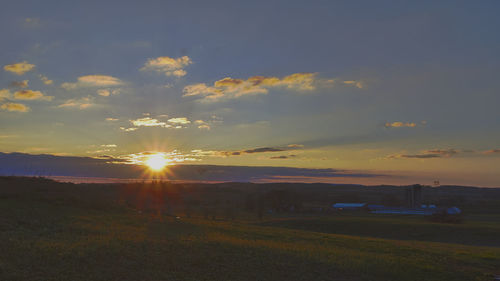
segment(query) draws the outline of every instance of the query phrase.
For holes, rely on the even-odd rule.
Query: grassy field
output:
[[[458,225],[438,224],[411,217],[378,217],[359,215],[336,217],[292,216],[266,216],[263,222],[251,219],[221,220],[205,219],[201,216],[176,218],[115,204],[100,204],[79,200],[85,196],[77,186],[58,186],[64,193],[53,192],[50,183],[39,188],[0,193],[0,280],[243,280],[492,280],[494,274],[500,274],[500,249],[497,244],[500,233],[496,216],[473,220]]]

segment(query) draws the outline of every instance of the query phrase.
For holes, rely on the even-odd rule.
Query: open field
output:
[[[345,215],[323,216],[324,217],[313,216],[286,218],[279,218],[261,223],[260,225],[312,231],[316,232],[342,234],[369,237],[389,239],[427,241],[471,245],[500,247],[500,216],[489,216],[489,220],[485,221],[474,220],[474,216],[469,216],[467,220],[463,223],[457,224],[433,223],[419,216],[402,216],[367,214],[343,214]]]
[[[261,220],[241,210],[233,220],[222,216],[206,219],[202,213],[193,212],[190,218],[186,217],[186,208],[172,207],[167,212],[125,203],[121,194],[130,195],[130,190],[121,192],[122,186],[76,185],[55,183],[43,180],[22,181],[1,179],[0,191],[0,280],[313,280],[492,280],[492,276],[499,273],[500,257],[498,216],[475,214],[463,224],[452,225],[431,223],[421,218],[359,215],[332,216],[294,215],[289,214],[267,215]]]

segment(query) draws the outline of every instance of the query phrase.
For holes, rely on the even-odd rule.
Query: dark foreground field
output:
[[[146,206],[152,199],[130,202],[130,195],[135,194],[137,198],[145,198],[144,192],[135,193],[121,186],[106,186],[59,184],[44,180],[4,179],[0,180],[0,280],[256,280],[492,280],[494,274],[500,274],[499,215],[472,213],[463,224],[444,224],[432,223],[417,217],[371,216],[367,214],[343,215],[286,214],[266,215],[260,221],[250,213],[230,211],[225,216],[204,211],[202,198],[194,207],[179,207],[181,194],[171,193],[178,203],[160,211]]]

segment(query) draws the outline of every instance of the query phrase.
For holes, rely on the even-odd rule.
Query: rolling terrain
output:
[[[0,280],[491,280],[498,272],[500,261],[500,238],[499,215],[473,208],[463,224],[444,224],[429,222],[421,217],[403,216],[377,216],[366,214],[316,214],[305,211],[298,213],[276,212],[261,214],[260,219],[255,212],[244,207],[248,191],[241,187],[226,185],[197,188],[188,186],[120,185],[79,185],[54,182],[45,178],[0,178]]]

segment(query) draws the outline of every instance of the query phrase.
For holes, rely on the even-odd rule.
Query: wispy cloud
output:
[[[137,130],[139,128],[133,127],[128,128],[124,127],[120,127],[120,130],[127,132],[132,132]]]
[[[211,128],[211,127],[206,121],[202,120],[197,120],[193,122],[198,126],[199,129],[206,130],[210,130]]]
[[[205,101],[216,101],[225,98],[236,98],[247,95],[268,94],[269,88],[278,87],[282,87],[299,91],[311,91],[315,89],[314,83],[316,78],[317,73],[296,73],[291,75],[280,78],[276,77],[256,76],[251,77],[245,80],[228,77],[222,79],[214,82],[213,86],[208,86],[203,83],[189,85],[184,88],[183,97],[196,96]]]
[[[186,125],[191,123],[192,122],[185,117],[178,117],[176,118],[172,118],[168,119],[168,122],[173,124],[180,125]]]
[[[364,83],[362,81],[356,80],[348,80],[341,82],[348,85],[352,85],[360,89],[362,89],[364,87]]]
[[[67,90],[71,90],[79,88],[90,87],[113,87],[120,86],[124,84],[124,82],[117,78],[112,76],[104,75],[88,75],[84,76],[78,77],[77,82],[71,83],[67,82],[61,84],[61,87]]]
[[[455,149],[435,149],[431,150],[427,150],[420,152],[422,153],[414,154],[398,154],[387,156],[389,157],[386,158],[391,159],[410,158],[419,159],[442,158],[448,158],[460,153],[460,151]]]
[[[166,123],[167,122],[162,122],[157,119],[149,117],[144,117],[146,118],[141,118],[133,120],[130,120],[130,121],[134,126],[139,127],[143,126],[148,127],[170,127],[172,126]]]
[[[101,145],[100,146],[100,147],[111,148],[115,148],[118,146],[115,144],[103,144]]]
[[[17,103],[5,103],[0,106],[1,109],[6,110],[10,112],[26,112],[30,111],[30,108],[27,106],[23,104]]]
[[[172,76],[181,77],[186,75],[187,73],[183,68],[191,64],[192,64],[192,60],[188,56],[184,56],[177,58],[173,58],[166,56],[158,57],[153,59],[149,59],[145,64],[140,70],[143,71],[152,71],[156,72],[163,73],[167,76]]]
[[[272,76],[253,76],[246,79],[242,79],[227,77],[214,82],[212,86],[204,83],[199,83],[188,85],[183,89],[183,97],[197,97],[200,101],[211,102],[218,101],[224,99],[238,98],[243,96],[252,95],[267,94],[271,88],[282,88],[302,92],[308,92],[316,90],[319,87],[330,87],[337,83],[335,79],[324,79],[318,78],[318,73],[296,73],[280,78]],[[363,88],[365,84],[361,81],[355,80],[341,81],[346,85],[352,85],[358,88]]]
[[[47,96],[43,94],[43,93],[39,91],[27,90],[23,90],[15,92],[14,97],[15,99],[22,100],[41,100],[50,101],[55,97],[51,96]]]
[[[39,74],[39,77],[42,82],[46,85],[50,85],[53,84],[53,80],[51,80],[47,77],[41,74]]]
[[[28,87],[29,81],[30,80],[24,80],[22,81],[14,81],[9,84],[10,87],[15,88],[24,88]]]
[[[287,155],[273,156],[268,159],[277,160],[283,160],[292,158],[296,158],[298,156],[293,154],[291,155]]]
[[[60,108],[73,108],[86,109],[96,104],[93,103],[94,98],[90,96],[86,96],[88,97],[85,97],[77,99],[70,99],[68,100],[64,103],[58,106]]]
[[[120,89],[99,89],[98,91],[97,89],[97,94],[101,96],[107,97],[111,95],[118,95],[120,93]]]
[[[232,156],[237,156],[246,154],[265,153],[283,152],[293,150],[301,149],[304,146],[291,145],[293,146],[287,145],[289,146],[271,147],[261,147],[248,149],[233,151],[213,151],[213,155],[216,156],[221,156],[225,157]]]
[[[115,121],[118,121],[120,119],[109,117],[104,120],[108,121],[113,122]]]
[[[482,153],[488,155],[495,154],[500,154],[500,149],[492,149],[490,150],[485,151]]]
[[[417,126],[417,124],[413,122],[402,122],[399,121],[395,122],[389,122],[385,123],[385,127],[388,128],[397,128],[408,127],[412,128]]]
[[[10,90],[6,89],[0,89],[0,101],[3,101],[1,100],[12,98],[12,94],[11,94]]]
[[[5,71],[11,72],[18,75],[22,75],[34,69],[36,65],[28,63],[27,61],[23,61],[23,62],[11,64],[9,65],[5,65],[4,68]]]

